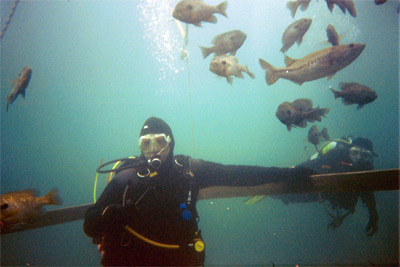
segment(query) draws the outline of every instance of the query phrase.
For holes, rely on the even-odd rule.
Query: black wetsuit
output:
[[[345,193],[325,192],[320,194],[301,194],[286,195],[277,197],[287,204],[292,203],[317,202],[327,200],[331,204],[332,212],[338,208],[344,210],[350,214],[355,212],[355,208],[359,197],[369,210],[370,223],[375,223],[377,226],[378,216],[376,209],[376,200],[373,192],[357,192]],[[336,147],[324,155],[320,154],[318,158],[296,165],[313,169],[316,173],[320,174],[331,173],[350,172],[371,170],[375,169],[372,162],[367,162],[363,164],[354,165],[351,160],[348,152],[349,146],[343,142],[338,142]]]
[[[232,165],[224,165],[201,160],[191,160],[191,170],[194,175],[193,177],[184,174],[189,164],[189,157],[175,156],[179,164],[172,162],[164,163],[162,169],[153,177],[139,178],[136,169],[131,168],[120,171],[108,185],[94,206],[87,211],[84,223],[84,232],[95,240],[102,240],[102,249],[104,253],[102,261],[103,265],[187,265],[202,265],[204,261],[204,252],[197,252],[187,245],[195,239],[201,237],[197,227],[198,218],[196,208],[196,203],[200,189],[212,186],[249,186],[288,180],[294,174],[293,169],[285,168]],[[180,244],[180,249],[167,249],[154,246],[141,240],[129,233],[121,227],[114,227],[103,223],[102,214],[106,207],[113,204],[124,205],[124,203],[135,203],[134,209],[130,209],[128,217],[128,225],[134,230],[149,239],[164,244]],[[188,210],[192,217],[184,219],[182,215],[184,210]]]

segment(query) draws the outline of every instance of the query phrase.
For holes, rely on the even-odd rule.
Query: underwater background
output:
[[[356,18],[343,14],[337,6],[330,13],[324,1],[312,1],[306,11],[298,10],[294,19],[283,0],[228,1],[227,18],[217,14],[217,24],[203,23],[202,27],[189,26],[187,50],[188,60],[180,59],[184,42],[171,13],[178,0],[104,1],[20,1],[1,43],[1,193],[30,188],[38,188],[42,195],[57,186],[64,201],[62,208],[93,202],[94,173],[102,158],[107,161],[140,153],[137,144],[140,128],[149,116],[161,117],[171,126],[176,141],[175,154],[187,154],[194,157],[221,163],[287,167],[301,163],[316,152],[314,146],[306,141],[309,127],[289,130],[274,116],[279,103],[307,97],[317,106],[330,108],[327,117],[316,123],[319,129],[326,126],[332,139],[350,135],[370,138],[379,157],[374,160],[376,169],[399,168],[399,25],[398,2],[393,0],[377,7],[372,0],[354,1],[357,12]],[[280,201],[268,197],[253,205],[242,205],[244,198],[237,198],[199,201],[200,226],[206,245],[206,265],[365,265],[399,263],[399,195],[398,191],[375,192],[379,217],[379,230],[373,237],[366,237],[365,230],[369,213],[360,200],[354,214],[348,217],[340,228],[333,230],[326,229],[331,220],[319,203],[285,205]],[[312,23],[300,46],[293,45],[287,53],[290,57],[299,58],[327,46],[325,28],[332,23],[339,34],[345,33],[340,43],[363,43],[367,46],[357,60],[329,80],[325,78],[300,85],[281,79],[269,87],[265,81],[265,73],[258,62],[260,57],[277,67],[285,66],[280,50],[282,34],[288,25],[302,17],[313,18]],[[1,266],[41,265],[76,266],[99,265],[100,256],[96,247],[82,231],[83,220],[54,226],[1,236]],[[247,34],[247,39],[237,53],[240,63],[247,66],[257,76],[254,80],[245,74],[244,80],[234,77],[232,85],[209,71],[210,56],[204,60],[198,45],[210,46],[213,36],[237,28]],[[340,82],[352,81],[367,85],[377,92],[378,99],[358,110],[355,105],[345,106],[339,99],[335,100],[329,86],[337,89]],[[19,96],[6,113],[5,104],[12,87],[12,81],[26,65],[34,70],[24,98]],[[5,23],[14,2],[1,0],[1,26]],[[98,197],[107,183],[104,175],[99,175]],[[221,1],[209,0],[205,3],[216,5]],[[48,206],[47,210],[60,207]]]

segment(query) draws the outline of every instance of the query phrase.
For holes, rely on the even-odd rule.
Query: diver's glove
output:
[[[286,176],[284,181],[283,181],[285,185],[284,188],[294,193],[301,192],[308,189],[312,188],[313,185],[310,176],[314,174],[316,174],[312,169],[305,167],[293,167],[295,168],[290,168]]]
[[[370,214],[370,218],[368,224],[366,228],[367,236],[371,236],[375,234],[378,230],[378,223],[379,217],[377,213],[376,212],[372,214]]]
[[[125,208],[120,205],[115,204],[111,204],[104,209],[102,215],[102,221],[105,227],[107,228],[111,227],[112,228],[125,226],[127,223],[127,216]]]

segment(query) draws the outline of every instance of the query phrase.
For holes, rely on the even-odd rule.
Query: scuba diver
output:
[[[146,120],[140,132],[139,145],[142,155],[133,159],[126,159],[115,171],[115,177],[110,181],[97,201],[85,214],[84,231],[87,235],[93,238],[93,242],[97,243],[102,256],[101,264],[108,266],[159,265],[157,266],[175,265],[186,266],[203,265],[205,258],[205,247],[198,225],[199,218],[196,208],[196,203],[200,189],[212,186],[251,186],[275,182],[282,182],[288,188],[294,189],[305,186],[313,172],[310,168],[288,168],[249,166],[243,165],[225,165],[173,154],[175,142],[172,132],[168,124],[159,118],[152,117]],[[108,172],[100,170],[110,162],[102,165],[98,168],[97,172]]]
[[[353,140],[349,137],[335,140],[328,142],[315,154],[307,161],[296,166],[297,167],[305,167],[313,169],[318,174],[364,171],[374,170],[373,158],[378,156],[373,150],[373,144],[368,138],[358,137]],[[303,202],[320,202],[329,216],[332,217],[332,222],[328,225],[328,229],[334,229],[341,226],[345,218],[355,212],[355,208],[359,197],[369,210],[369,220],[366,229],[366,234],[370,236],[374,235],[378,229],[378,222],[379,218],[377,213],[375,196],[373,192],[352,192],[348,193],[324,192],[319,194],[286,195],[274,197],[282,200],[286,204]],[[325,201],[328,201],[330,208],[326,205]]]

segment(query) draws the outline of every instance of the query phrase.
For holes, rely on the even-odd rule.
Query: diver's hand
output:
[[[105,227],[123,227],[127,222],[127,218],[125,210],[121,205],[113,204],[112,204],[108,206],[103,210],[102,217],[103,223]]]
[[[286,178],[284,182],[287,189],[288,190],[295,192],[302,192],[306,189],[308,189],[312,187],[312,183],[310,177],[312,175],[316,173],[312,170],[312,169],[304,167],[293,167],[295,168],[290,168]]]
[[[373,214],[375,215],[370,215],[370,218],[368,224],[366,228],[366,232],[367,236],[371,236],[375,234],[378,230],[378,221],[379,219],[378,214]]]

